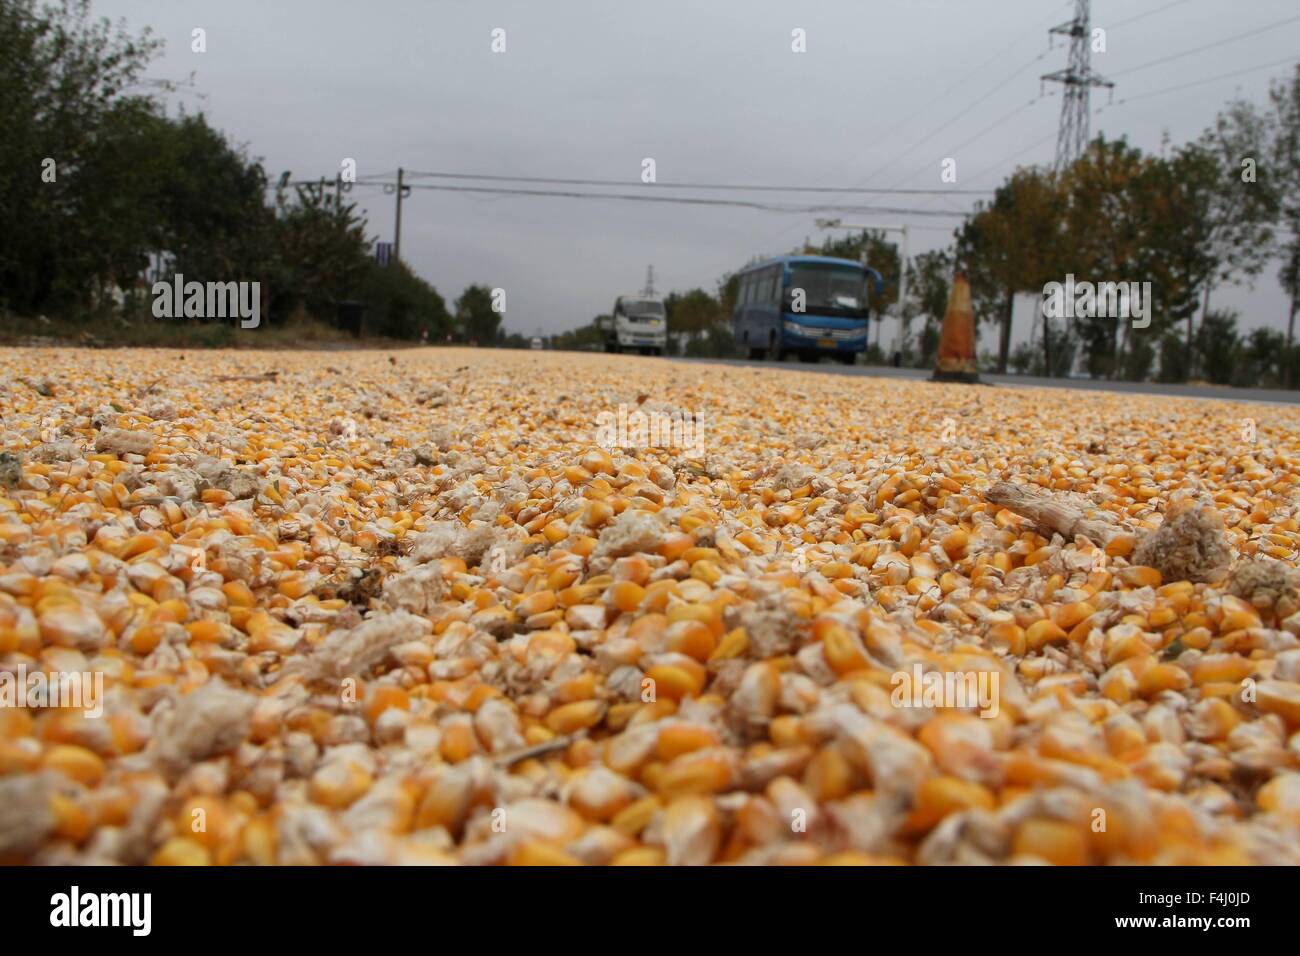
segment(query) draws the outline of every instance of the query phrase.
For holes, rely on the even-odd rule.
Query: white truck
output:
[[[627,351],[636,351],[646,355],[663,355],[667,342],[666,311],[662,300],[634,294],[620,295],[616,300],[611,314],[598,319],[597,326],[604,334],[605,352],[616,353]]]

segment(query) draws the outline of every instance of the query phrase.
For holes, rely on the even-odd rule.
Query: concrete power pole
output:
[[[412,188],[404,185],[404,169],[399,167],[397,175],[397,183],[394,191],[396,195],[395,230],[394,234],[393,257],[394,262],[400,261],[402,206],[403,199],[409,196]]]
[[[1113,88],[1114,84],[1093,71],[1090,64],[1091,45],[1090,0],[1075,0],[1075,15],[1072,20],[1052,28],[1049,34],[1070,36],[1069,64],[1066,69],[1043,75],[1041,80],[1061,83],[1064,89],[1055,160],[1055,168],[1058,173],[1067,167],[1084,152],[1090,139],[1090,92],[1093,87]]]

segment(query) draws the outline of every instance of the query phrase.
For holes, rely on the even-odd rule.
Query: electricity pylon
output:
[[[1092,38],[1090,24],[1090,0],[1075,0],[1075,18],[1050,29],[1049,34],[1070,36],[1071,40],[1068,68],[1041,76],[1044,81],[1060,82],[1064,87],[1063,100],[1055,159],[1055,169],[1060,173],[1084,152],[1090,139],[1090,92],[1093,87],[1113,88],[1115,84],[1091,70],[1090,59]]]

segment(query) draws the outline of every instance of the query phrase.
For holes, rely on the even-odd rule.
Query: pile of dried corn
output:
[[[73,709],[0,707],[0,862],[361,863],[1299,863],[1300,852],[1300,605],[1294,571],[1300,539],[1300,413],[1290,409],[1063,391],[949,386],[591,356],[473,351],[248,354],[13,350],[0,358],[0,671],[105,674],[101,718]],[[698,412],[704,448],[598,446],[598,418],[623,406],[646,413]],[[896,674],[996,675],[996,709],[898,706]]]

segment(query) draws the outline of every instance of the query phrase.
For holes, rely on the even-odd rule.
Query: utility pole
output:
[[[644,287],[641,294],[648,298],[653,298],[656,294],[654,286],[654,268],[652,264],[648,266]]]
[[[342,209],[342,198],[344,193],[352,191],[352,183],[344,181],[341,171],[336,176],[334,199],[335,207],[335,211]]]
[[[410,195],[411,187],[404,185],[404,169],[399,167],[397,174],[397,182],[396,187],[386,187],[385,192],[392,188],[396,195],[395,232],[393,250],[393,262],[400,261],[401,223],[403,199]]]
[[[1094,72],[1090,64],[1091,45],[1090,0],[1075,0],[1075,15],[1072,20],[1052,28],[1048,35],[1062,35],[1070,37],[1069,63],[1067,69],[1043,75],[1040,80],[1062,83],[1064,90],[1054,168],[1059,174],[1084,152],[1090,139],[1090,92],[1093,87],[1113,88],[1115,84]]]

